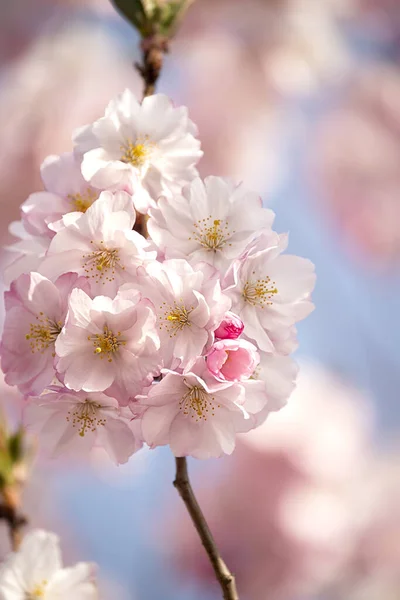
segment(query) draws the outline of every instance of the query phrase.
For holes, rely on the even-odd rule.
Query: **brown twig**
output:
[[[3,502],[0,506],[0,519],[4,520],[8,527],[9,534],[12,550],[17,551],[22,540],[22,528],[28,522],[25,516],[19,513],[18,504],[14,493],[4,489],[2,493],[3,497]]]
[[[143,39],[141,45],[143,56],[143,60],[142,64],[136,63],[135,65],[143,80],[144,84],[144,93],[143,97],[153,94],[155,90],[155,86],[162,69],[164,54],[168,52],[168,38],[159,34],[155,34]]]
[[[221,557],[210,530],[192,489],[189,478],[187,466],[187,461],[185,457],[176,457],[176,476],[173,483],[185,504],[190,516],[208,556],[222,590],[224,600],[239,600],[234,577]]]

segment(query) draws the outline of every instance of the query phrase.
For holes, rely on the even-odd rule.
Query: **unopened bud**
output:
[[[223,320],[219,326],[214,333],[216,338],[221,339],[236,339],[240,336],[244,329],[244,324],[238,316],[232,312],[228,311],[225,315]]]

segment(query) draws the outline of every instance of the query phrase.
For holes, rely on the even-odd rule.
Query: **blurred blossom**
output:
[[[388,64],[368,65],[352,84],[340,106],[328,113],[320,125],[317,144],[313,151],[313,167],[317,166],[320,201],[326,201],[348,245],[371,264],[377,266],[400,261],[400,230],[397,224],[400,213],[400,74],[397,68]]]
[[[173,46],[189,88],[184,91],[193,118],[198,124],[205,156],[199,168],[205,174],[222,172],[253,185],[267,184],[270,188],[280,182],[284,168],[277,158],[276,145],[282,137],[285,124],[281,108],[286,99],[308,97],[323,85],[335,82],[348,70],[350,62],[348,51],[338,27],[338,19],[345,12],[345,5],[349,0],[319,2],[315,0],[248,0],[245,12],[241,1],[222,0],[194,3]]]
[[[0,144],[0,206],[2,213],[0,236],[4,236],[7,223],[18,215],[18,206],[31,192],[43,189],[40,179],[39,166],[47,155],[61,153],[72,149],[71,133],[75,128],[100,116],[110,97],[136,81],[131,63],[99,27],[70,22],[67,26],[39,38],[33,43],[28,52],[12,63],[4,74],[0,94],[0,126],[2,133]]]
[[[370,464],[367,476],[357,488],[354,496],[354,500],[360,524],[360,532],[351,561],[342,575],[342,581],[333,588],[340,600],[395,600],[399,597],[400,579],[400,450],[398,446],[391,454],[377,457]]]
[[[398,0],[352,0],[353,8],[353,18],[359,26],[365,29],[368,35],[384,42],[394,42],[398,44],[400,40],[400,13]]]
[[[264,425],[243,437],[241,443],[212,488],[203,488],[200,501],[224,558],[237,577],[241,593],[255,600],[281,600],[315,593],[337,578],[351,555],[359,525],[351,510],[353,491],[368,464],[367,445],[370,427],[370,410],[365,398],[319,367],[302,364],[297,388],[286,407],[270,417]],[[180,513],[181,525],[173,524],[180,529],[173,555],[182,573],[188,571],[211,583],[212,575],[195,534]]]

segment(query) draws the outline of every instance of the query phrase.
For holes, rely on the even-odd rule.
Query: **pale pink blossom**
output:
[[[194,166],[202,155],[199,141],[194,137],[198,130],[189,118],[185,107],[174,107],[167,96],[160,94],[145,97],[141,104],[127,88],[120,96],[110,102],[105,112],[105,116],[90,125],[83,127],[75,132],[74,139],[76,153],[83,156],[82,172],[85,179],[100,188],[114,188],[134,190],[141,184],[143,192],[137,200],[136,207],[140,212],[146,212],[151,203],[155,203],[160,195],[178,191],[183,184],[191,180],[198,174]]]
[[[267,396],[249,399],[245,396],[243,387],[237,383],[217,381],[208,370],[204,359],[200,359],[190,372],[182,374],[166,371],[161,382],[150,387],[146,397],[141,398],[139,404],[132,405],[133,412],[146,408],[141,416],[143,440],[151,447],[169,444],[175,456],[191,456],[202,459],[231,454],[235,447],[236,432],[247,430],[247,423],[252,415],[262,410],[267,402]]]
[[[98,600],[99,596],[94,579],[95,565],[81,562],[72,567],[63,569],[58,535],[41,530],[33,530],[25,536],[18,551],[10,554],[0,568],[0,599],[5,600],[17,600],[42,598],[45,600]]]
[[[132,419],[132,414],[130,410],[119,406],[117,400],[102,393],[75,392],[65,388],[51,387],[52,391],[30,400],[24,411],[24,425],[38,433],[40,446],[54,458],[64,454],[82,457],[90,452],[94,446],[104,448],[110,457],[115,463],[120,464],[126,463],[130,456],[142,446],[137,425]],[[132,425],[136,426],[136,437]]]
[[[4,281],[7,286],[14,280],[18,278],[21,274],[39,270],[39,268],[48,249],[51,238],[41,235],[32,235],[28,233],[20,221],[10,223],[9,232],[20,240],[4,248],[12,254],[12,259],[7,261],[4,271]]]
[[[294,324],[308,315],[313,309],[310,295],[315,283],[314,266],[309,260],[290,255],[280,255],[287,247],[287,236],[275,234],[262,235],[249,245],[241,257],[234,263],[226,276],[224,290],[232,300],[232,309],[243,320],[245,336],[256,343],[262,351],[271,352],[276,350],[274,340],[275,336],[279,344],[292,337]]]
[[[63,275],[53,283],[38,273],[33,272],[21,276],[11,284],[11,289],[5,293],[5,305],[6,313],[1,346],[1,363],[2,369],[5,374],[5,382],[10,385],[17,385],[21,392],[28,395],[36,395],[41,393],[45,387],[51,383],[55,375],[54,365],[55,355],[55,342],[64,324],[67,311],[69,294],[73,288],[87,286],[86,280],[71,273]]]
[[[148,250],[150,245],[140,234],[132,230],[135,217],[131,196],[125,192],[102,192],[98,200],[83,214],[75,212],[65,215],[62,220],[64,227],[59,230],[51,242],[46,256],[39,270],[51,279],[56,278],[60,273],[71,271],[89,278],[93,294],[102,294],[115,296],[121,284],[130,280],[139,265],[156,257],[156,253]]]
[[[250,394],[254,385],[254,381],[262,382],[268,397],[268,412],[265,416],[270,412],[280,410],[287,402],[296,386],[296,381],[299,369],[295,361],[289,356],[263,352],[259,352],[260,361],[248,381],[244,382],[244,386],[246,390],[246,395]],[[259,424],[264,415],[260,413]]]
[[[206,263],[195,269],[185,260],[181,259],[171,260],[161,263],[155,261],[142,268],[138,268],[136,277],[131,278],[131,283],[127,286],[139,291],[153,303],[157,318],[158,331],[161,343],[160,354],[165,368],[189,368],[214,340],[214,331],[217,324],[221,322],[222,317],[230,307],[230,300],[221,290],[218,272]]]
[[[255,346],[249,342],[243,339],[237,339],[235,340],[227,339],[215,342],[211,347],[207,354],[207,367],[214,377],[220,381],[233,381],[237,382],[247,380],[254,372],[260,360],[260,357]]]
[[[156,328],[156,316],[150,301],[141,298],[140,294],[134,290],[120,291],[113,300],[105,296],[97,296],[92,300],[83,290],[74,290],[71,295],[66,323],[56,343],[56,352],[58,357],[57,370],[62,376],[66,387],[76,391],[96,392],[101,391],[118,399],[121,404],[127,404],[130,398],[141,392],[144,385],[150,383],[153,374],[159,373],[159,340]]]
[[[253,238],[255,231],[269,230],[275,217],[271,210],[263,208],[259,194],[248,190],[241,184],[237,186],[229,180],[219,177],[209,176],[203,182],[198,178],[183,188],[182,195],[176,195],[169,199],[160,199],[156,208],[152,208],[149,213],[148,229],[150,236],[167,258],[186,258],[192,265],[204,260],[224,273],[234,259],[238,257]]]
[[[228,311],[224,317],[222,321],[214,333],[216,339],[236,339],[243,333],[244,325],[240,318],[232,312]]]
[[[66,214],[70,212],[85,212],[99,196],[100,190],[93,188],[82,177],[80,163],[73,153],[66,153],[59,156],[47,156],[41,167],[41,175],[46,191],[33,193],[21,206],[22,222],[27,232],[33,235],[39,235],[53,237],[55,232],[49,227],[53,222],[58,221]]]

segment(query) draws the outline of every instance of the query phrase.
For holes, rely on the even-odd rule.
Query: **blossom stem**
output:
[[[173,484],[179,493],[187,509],[207,554],[223,593],[224,600],[239,600],[234,576],[229,570],[222,558],[200,507],[194,494],[189,478],[186,457],[176,457],[176,475]]]
[[[6,523],[8,528],[11,545],[13,552],[17,551],[22,540],[22,527],[27,524],[27,520],[25,516],[20,513],[17,506],[16,497],[13,491],[6,488],[4,488],[2,492],[3,497],[3,501],[0,505],[0,520],[4,520]]]
[[[166,37],[156,34],[143,39],[141,45],[143,60],[142,64],[137,64],[135,65],[143,80],[144,84],[144,97],[154,94],[156,84],[162,69],[164,54],[168,52],[168,40]]]

